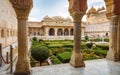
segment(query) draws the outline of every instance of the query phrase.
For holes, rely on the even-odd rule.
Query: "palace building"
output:
[[[85,34],[86,35],[88,35],[90,37],[105,37],[109,36],[109,25],[110,27],[109,21],[106,16],[106,11],[104,7],[99,8],[96,10],[93,6],[92,8],[88,10],[86,19]]]
[[[45,16],[41,22],[29,22],[29,27],[28,25],[29,29],[29,35],[30,37],[34,37],[34,36],[40,39],[44,39],[45,41],[45,39],[50,40],[60,40],[69,39],[73,40],[73,30],[74,32],[73,24],[72,20],[70,18],[66,18],[66,19],[59,16],[55,16],[51,18],[49,16]],[[82,36],[84,36],[85,23],[83,21],[81,30],[82,32]]]

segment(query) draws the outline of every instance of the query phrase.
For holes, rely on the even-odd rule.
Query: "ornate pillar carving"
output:
[[[74,66],[75,67],[84,67],[85,66],[82,55],[80,50],[81,50],[80,44],[81,40],[81,22],[82,18],[86,11],[87,7],[87,0],[69,0],[69,11],[71,16],[72,16],[74,23],[74,48],[73,53],[71,57],[70,64]]]
[[[28,55],[28,24],[27,26],[28,22],[28,19],[29,13],[32,7],[32,0],[10,0],[13,5],[14,8],[16,12],[18,21],[18,58],[15,71],[14,75],[26,75],[30,74],[30,61]]]
[[[106,58],[113,61],[119,61],[120,59],[120,9],[119,11],[120,4],[120,0],[105,0],[107,9],[107,14],[106,14],[108,18],[110,21],[110,47],[109,45],[110,48]]]

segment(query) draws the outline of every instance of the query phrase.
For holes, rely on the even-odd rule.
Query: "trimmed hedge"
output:
[[[81,44],[81,49],[86,50],[84,49],[88,49],[87,48],[86,44]]]
[[[73,48],[73,44],[67,44],[63,45],[63,47],[72,48]]]
[[[96,45],[96,47],[98,47],[102,49],[103,50],[109,50],[109,45],[105,45],[101,44],[103,45]]]
[[[104,40],[105,42],[109,42],[109,38],[104,38]]]
[[[51,59],[52,59],[52,63],[55,64],[61,64],[60,60],[55,56],[52,56]]]
[[[72,53],[70,52],[62,52],[64,53],[59,53],[57,56],[59,60],[63,63],[68,63],[70,60]]]

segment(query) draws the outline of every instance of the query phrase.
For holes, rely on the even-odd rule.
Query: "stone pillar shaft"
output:
[[[84,14],[82,13],[73,12],[75,13],[71,14],[72,18],[73,16],[74,24],[74,48],[73,53],[71,57],[70,64],[74,66],[75,67],[84,67],[85,66],[81,52],[81,46],[80,48],[81,42],[80,44],[81,40],[81,20]]]
[[[74,47],[75,53],[80,53],[80,49],[81,49],[80,45],[81,39],[81,22],[74,22]]]
[[[120,15],[119,17],[118,23],[118,27],[117,31],[118,29],[117,34],[117,39],[118,37],[117,42],[117,51],[119,55],[118,54],[119,60],[120,62]]]
[[[55,28],[55,36],[57,36],[57,32],[58,28]]]
[[[45,31],[45,36],[49,36],[49,28],[46,28]]]
[[[18,18],[18,60],[16,66],[15,75],[22,74],[29,74],[30,72],[30,64],[28,56],[28,39],[27,41],[28,38],[27,33],[28,35],[28,31],[27,22],[28,24],[27,20],[19,20]]]
[[[29,14],[32,7],[32,2],[33,4],[32,0],[10,0],[13,5],[14,9],[15,9],[18,21],[18,58],[15,71],[14,75],[29,75],[30,73],[30,63],[28,55],[28,27],[27,23]]]
[[[115,61],[119,61],[120,59],[120,43],[119,45],[120,41],[119,38],[120,40],[120,31],[119,33],[120,29],[119,23],[120,19],[120,16],[112,16],[110,19],[111,24],[110,27],[110,49],[107,55],[107,59]]]

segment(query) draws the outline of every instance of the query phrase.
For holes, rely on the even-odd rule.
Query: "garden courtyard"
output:
[[[37,39],[35,36],[32,40],[31,53],[31,66],[34,67],[39,66],[37,65],[41,62],[43,62],[39,65],[42,66],[46,64],[43,64],[47,61],[49,63],[47,64],[46,65],[50,65],[59,64],[69,63],[69,61],[70,61],[73,50],[73,40],[45,40]],[[95,38],[97,39],[91,39],[90,41],[84,40],[83,39],[80,46],[81,48],[81,50],[83,57],[84,60],[88,60],[103,59],[105,58],[109,49],[109,39],[105,38],[107,39],[104,39],[104,43],[100,38]],[[47,50],[49,52],[44,52]]]

